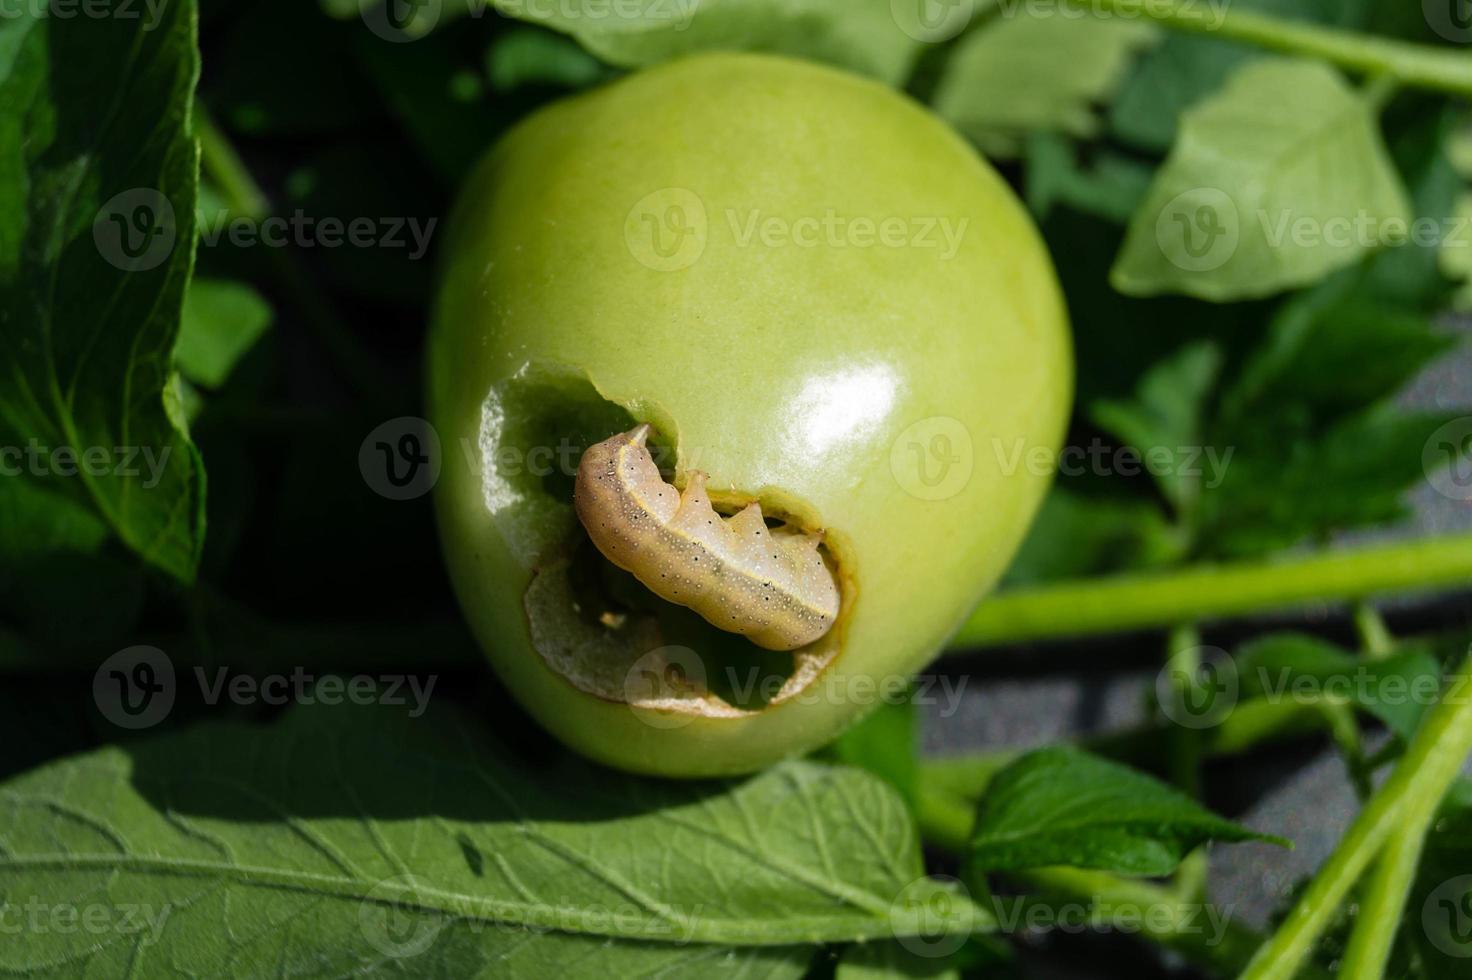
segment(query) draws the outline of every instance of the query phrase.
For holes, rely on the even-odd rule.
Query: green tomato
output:
[[[667,775],[700,776],[746,772],[822,745],[877,703],[903,698],[906,680],[934,656],[1005,569],[1041,500],[1068,415],[1073,372],[1065,309],[1045,248],[1012,191],[958,136],[917,104],[873,82],[810,64],[768,56],[706,55],[660,66],[540,111],[504,138],[468,183],[452,226],[429,352],[431,415],[446,451],[436,504],[451,578],[472,627],[505,685],[548,730],[576,750],[620,768]],[[789,653],[763,650],[659,599],[592,549],[572,507],[573,480],[582,448],[648,421],[670,480],[682,487],[696,470],[708,474],[711,500],[734,507],[756,500],[767,515],[822,536],[843,595],[837,625],[817,643]]]

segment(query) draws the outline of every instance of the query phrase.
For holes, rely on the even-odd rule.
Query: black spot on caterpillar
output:
[[[706,493],[707,475],[694,470],[683,493],[664,482],[645,444],[651,428],[646,424],[590,447],[581,458],[574,491],[575,510],[595,545],[611,562],[628,571],[662,598],[691,608],[714,626],[747,636],[754,644],[773,650],[792,650],[820,639],[833,625],[839,609],[839,593],[833,574],[818,551],[820,535],[767,526],[759,505],[754,502],[728,520],[716,514]]]

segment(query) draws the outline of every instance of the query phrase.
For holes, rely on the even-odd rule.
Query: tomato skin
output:
[[[1072,389],[1072,358],[1064,305],[1049,258],[1028,215],[999,176],[944,124],[912,101],[873,82],[820,66],[771,56],[701,55],[654,68],[538,112],[506,136],[469,181],[456,212],[429,347],[430,415],[447,453],[436,500],[446,560],[471,626],[506,686],[548,730],[578,751],[621,768],[678,777],[748,772],[825,743],[929,661],[1004,571],[1042,499],[1067,421]],[[586,389],[638,421],[650,421],[678,447],[678,480],[697,467],[718,487],[787,503],[791,512],[827,529],[846,592],[838,654],[805,691],[738,718],[697,716],[651,725],[649,712],[578,690],[534,649],[523,597],[550,544],[574,530],[567,501],[538,498],[531,482],[509,487],[488,458],[538,405],[535,395],[509,408],[505,394],[532,376]]]

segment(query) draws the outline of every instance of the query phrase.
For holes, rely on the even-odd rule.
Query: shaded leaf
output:
[[[1094,422],[1132,446],[1144,461],[1165,497],[1179,512],[1189,510],[1199,494],[1202,476],[1203,434],[1208,399],[1213,390],[1221,368],[1221,353],[1213,343],[1203,341],[1188,345],[1177,354],[1156,364],[1142,377],[1134,399],[1127,401],[1098,400],[1089,409]],[[1171,465],[1161,467],[1150,463],[1153,453],[1164,452]],[[1181,457],[1195,453],[1196,461],[1189,464]]]
[[[196,277],[190,284],[183,306],[180,335],[175,352],[176,364],[189,380],[209,388],[221,387],[226,381],[235,365],[255,344],[272,324],[272,310],[261,295],[245,283]]]
[[[73,974],[120,975],[141,956],[193,975],[265,976],[303,971],[325,976],[386,969],[445,976],[522,975],[601,978],[667,971],[719,976],[800,977],[816,943],[918,936],[927,900],[962,899],[951,887],[924,877],[915,832],[898,798],[878,780],[857,771],[792,762],[740,783],[662,783],[627,778],[581,764],[518,766],[456,711],[434,707],[415,721],[404,707],[378,706],[302,707],[268,728],[213,723],[69,759],[9,781],[0,791],[0,891],[45,903],[96,907],[113,927],[106,943],[88,932],[26,931],[0,947],[0,965],[15,972],[63,962]],[[968,933],[989,924],[979,907],[949,927]]]
[[[1106,870],[1124,874],[1152,876],[1170,874],[1188,853],[1207,841],[1239,842],[1255,840],[1286,844],[1281,838],[1260,834],[1208,812],[1184,794],[1145,774],[1071,748],[1051,747],[1026,755],[995,776],[979,805],[969,851],[969,863],[976,872],[1004,871],[1058,865]]]
[[[1095,19],[1057,13],[1033,16],[1024,6],[1013,16],[1004,11],[964,36],[951,56],[932,99],[935,109],[990,156],[1009,157],[1019,155],[1028,134],[1041,131],[1089,138],[1101,128],[1092,106],[1105,100],[1117,86],[1135,54],[1158,39],[1158,29],[1151,23],[1119,19]]]
[[[1179,292],[1218,302],[1267,295],[1313,283],[1408,230],[1412,217],[1408,200],[1381,139],[1374,109],[1330,67],[1315,62],[1274,59],[1253,62],[1234,75],[1225,89],[1185,115],[1180,136],[1131,225],[1110,277],[1117,289],[1135,295]]]
[[[40,444],[81,457],[107,455],[109,465],[52,465],[43,479],[95,509],[118,536],[147,562],[186,582],[195,575],[203,538],[204,468],[168,401],[172,355],[193,252],[197,151],[188,123],[197,68],[192,2],[161,7],[156,24],[146,18],[49,17],[26,11],[0,24],[0,46],[10,54],[0,69],[0,314],[9,342],[0,346],[0,445]],[[165,461],[163,471],[151,486],[124,459],[145,447]]]

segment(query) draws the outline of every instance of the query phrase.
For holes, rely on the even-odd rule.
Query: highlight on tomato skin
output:
[[[931,659],[1005,569],[1049,485],[1046,469],[1007,466],[997,446],[1057,451],[1070,409],[1072,368],[1066,316],[1053,268],[1026,211],[989,165],[929,111],[881,85],[834,69],[774,56],[710,53],[643,70],[532,114],[494,147],[463,190],[450,231],[429,346],[430,416],[445,443],[474,449],[447,463],[435,496],[443,547],[462,608],[490,662],[515,697],[553,734],[582,753],[625,770],[690,777],[749,772],[830,741],[875,703],[858,692],[903,682]],[[536,477],[498,461],[569,441],[614,471]],[[892,235],[900,228],[950,228],[949,236]],[[631,444],[647,438],[647,461]]]

